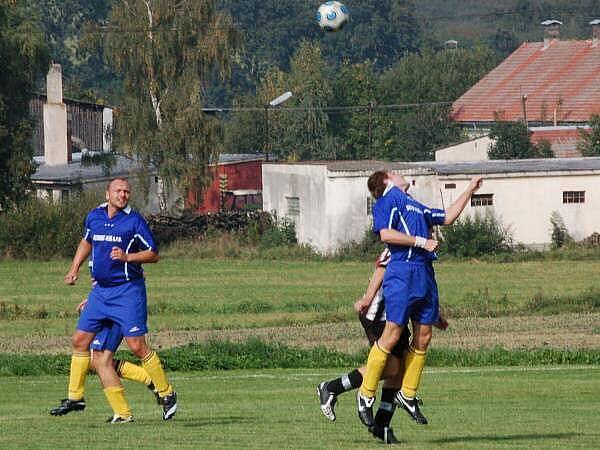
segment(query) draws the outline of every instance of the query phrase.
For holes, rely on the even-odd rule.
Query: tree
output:
[[[29,117],[29,102],[33,95],[35,84],[39,77],[48,69],[49,57],[38,22],[14,1],[0,0],[0,75],[0,207],[16,204],[23,200],[31,186],[30,176],[35,172],[35,165],[33,161],[34,150],[31,144],[33,120]]]
[[[374,70],[373,64],[369,62],[354,64],[346,62],[338,69],[333,91],[333,106],[362,106],[363,108],[344,111],[335,111],[330,114],[330,126],[331,134],[336,137],[339,144],[339,151],[335,154],[333,159],[364,159],[372,157],[372,152],[375,145],[374,140],[374,131],[379,125],[377,120],[378,116],[374,113],[373,108],[377,98],[377,85],[378,77]]]
[[[214,0],[115,0],[109,18],[109,31],[106,35],[105,50],[106,59],[123,78],[123,94],[120,100],[116,130],[116,143],[127,153],[133,156],[149,167],[155,167],[166,188],[159,195],[161,210],[165,212],[167,193],[176,186],[181,192],[204,187],[211,179],[210,162],[217,160],[222,140],[222,131],[218,120],[203,113],[203,89],[214,70],[224,79],[231,71],[232,54],[241,47],[241,37],[228,14],[217,11]]]
[[[501,116],[496,113],[496,120],[490,130],[489,137],[494,140],[488,152],[490,159],[515,159],[538,158],[549,158],[554,156],[548,141],[541,141],[535,146],[530,139],[530,132],[526,125],[522,122],[514,122],[501,120]]]
[[[583,156],[600,156],[600,115],[592,115],[589,121],[590,129],[589,131],[580,127],[579,131],[579,139],[577,147]]]
[[[378,97],[383,104],[414,104],[414,106],[386,110],[380,113],[382,126],[376,130],[378,144],[375,155],[379,158],[401,160],[433,160],[435,149],[457,141],[460,137],[460,130],[450,117],[451,103],[473,85],[496,64],[496,56],[486,47],[477,47],[473,49],[450,49],[437,52],[427,51],[420,55],[408,55],[381,76]]]

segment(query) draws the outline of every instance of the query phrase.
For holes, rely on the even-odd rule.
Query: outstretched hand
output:
[[[469,190],[473,193],[477,192],[482,185],[483,183],[483,176],[477,176],[473,178],[472,178],[469,184]]]

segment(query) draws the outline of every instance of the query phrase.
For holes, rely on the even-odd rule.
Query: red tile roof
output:
[[[553,40],[546,49],[543,42],[524,43],[514,52],[455,102],[453,106],[453,118],[460,122],[494,122],[494,112],[502,112],[505,120],[519,120],[523,119],[521,96],[527,94],[527,121],[538,121],[553,122],[554,111],[557,107],[557,123],[586,122],[592,114],[600,114],[600,44],[592,45],[592,41],[565,41]]]

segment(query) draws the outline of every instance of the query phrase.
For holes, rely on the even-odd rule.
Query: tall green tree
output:
[[[542,141],[536,145],[531,142],[530,137],[531,133],[527,127],[523,122],[514,122],[502,120],[500,115],[496,114],[496,122],[492,125],[489,135],[494,141],[491,145],[488,154],[491,159],[515,159],[538,158],[550,158],[554,156],[550,145],[548,141]]]
[[[165,211],[167,194],[175,186],[181,192],[204,186],[212,179],[208,164],[217,159],[222,141],[222,131],[218,120],[203,113],[203,90],[211,74],[216,70],[223,79],[230,73],[233,53],[241,46],[241,38],[229,15],[218,11],[214,0],[114,0],[109,18],[109,31],[106,35],[105,52],[108,63],[113,65],[123,78],[123,94],[119,103],[119,115],[117,121],[117,143],[121,148],[147,165],[156,167],[165,189],[158,194],[161,210]]]
[[[376,138],[379,143],[374,154],[379,158],[401,160],[433,160],[435,149],[454,142],[460,139],[460,130],[450,118],[451,103],[472,86],[496,64],[496,56],[487,48],[478,46],[474,49],[452,49],[435,52],[427,51],[419,55],[410,55],[404,58],[382,75],[378,95],[379,101],[383,104],[414,105],[381,111],[381,126],[376,129]]]
[[[49,57],[38,22],[14,1],[0,0],[0,73],[0,208],[16,204],[25,198],[27,190],[31,188],[31,176],[35,171],[35,165],[33,161],[34,150],[31,141],[33,124],[29,112],[29,102],[32,98],[36,81],[46,72],[49,62]]]
[[[377,101],[377,90],[378,76],[371,62],[352,64],[345,62],[336,73],[334,87],[333,106],[345,107],[352,105],[352,109],[334,111],[330,112],[330,130],[340,144],[338,152],[334,155],[336,159],[366,159],[373,156],[372,151],[377,145],[374,136],[374,132],[380,125],[379,116],[375,113],[373,108]]]
[[[600,115],[592,115],[589,121],[590,130],[582,129],[579,130],[579,140],[577,146],[578,150],[582,153],[583,156],[600,156]]]

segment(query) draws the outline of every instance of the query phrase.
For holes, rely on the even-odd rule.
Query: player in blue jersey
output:
[[[83,397],[83,384],[90,365],[90,347],[96,335],[109,322],[118,326],[132,352],[142,361],[142,367],[146,370],[159,394],[163,409],[163,419],[168,421],[177,411],[177,396],[167,378],[159,358],[146,343],[147,323],[146,291],[142,263],[156,263],[159,259],[157,246],[145,220],[128,205],[131,190],[128,181],[122,178],[115,178],[107,185],[106,202],[93,210],[87,215],[83,239],[79,244],[70,269],[65,278],[65,283],[74,284],[78,278],[79,269],[85,260],[91,255],[93,277],[97,284],[90,292],[87,305],[82,312],[72,339],[73,353],[71,360],[68,397],[61,405],[62,409],[81,410],[86,406]],[[114,413],[110,423],[132,422],[132,415],[124,394],[124,390],[110,358],[103,358],[94,365],[103,385],[105,394]]]
[[[415,397],[421,379],[427,349],[431,339],[432,327],[439,319],[438,293],[432,264],[438,244],[437,240],[429,238],[431,226],[452,224],[464,209],[472,194],[478,190],[482,182],[482,176],[474,177],[467,188],[447,210],[429,208],[415,200],[399,187],[407,184],[402,176],[378,170],[368,180],[368,189],[376,200],[373,209],[373,230],[389,248],[392,256],[385,273],[383,284],[386,312],[386,325],[382,335],[372,347],[367,362],[365,375],[357,395],[357,412],[362,423],[370,428],[374,424],[372,408],[378,384],[390,353],[400,338],[401,334],[409,319],[412,323],[413,339],[404,362],[405,371],[401,387],[393,401],[407,411],[418,424],[428,422],[420,411]]]

